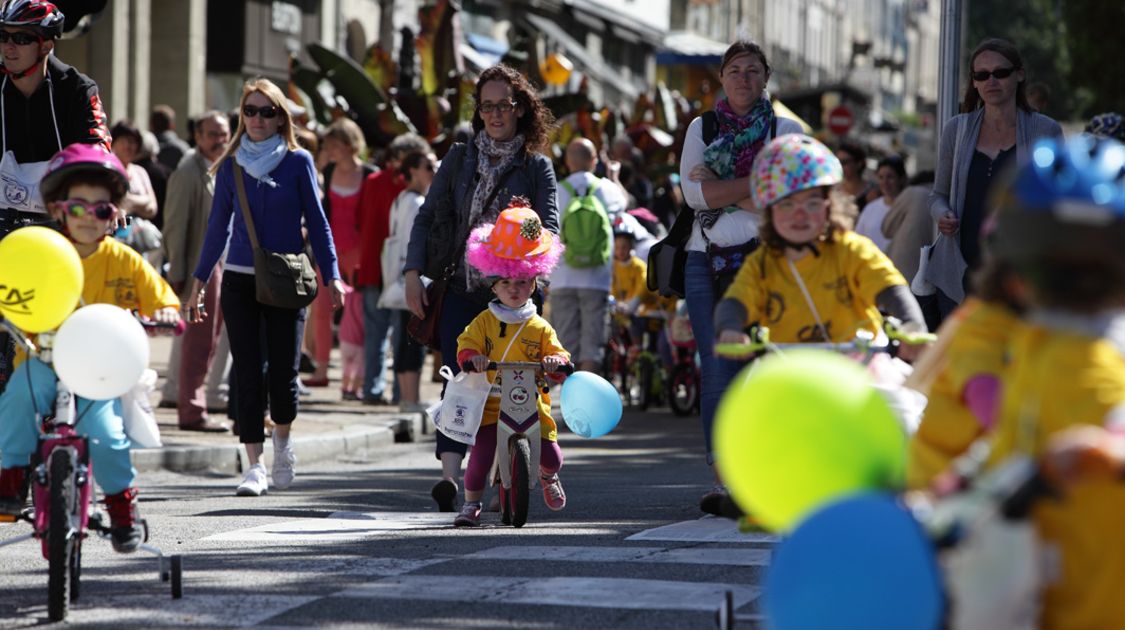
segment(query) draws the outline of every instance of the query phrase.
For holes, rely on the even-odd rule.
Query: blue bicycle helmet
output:
[[[1085,128],[1085,132],[1098,137],[1115,139],[1125,143],[1125,119],[1120,114],[1113,112],[1107,112],[1093,117]]]
[[[991,251],[996,255],[1026,269],[1052,262],[1087,263],[1110,266],[1116,272],[1125,276],[1125,145],[1111,139],[1081,136],[1068,141],[1057,139],[1042,139],[1034,145],[1029,160],[1017,168],[999,188],[994,199],[995,225],[989,238]]]

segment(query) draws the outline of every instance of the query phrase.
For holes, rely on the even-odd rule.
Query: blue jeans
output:
[[[714,309],[721,296],[716,296],[709,257],[705,252],[688,251],[685,269],[685,299],[701,363],[701,416],[708,464],[714,464],[712,432],[716,408],[727,387],[743,366],[742,362],[716,357],[714,351],[716,335],[713,319]]]
[[[384,398],[386,379],[385,357],[389,346],[389,333],[398,318],[398,310],[379,308],[377,304],[381,294],[381,287],[363,287],[364,339],[365,369],[363,394],[365,398]],[[398,399],[397,378],[393,387],[392,402]]]
[[[15,370],[4,394],[0,396],[0,456],[4,469],[30,465],[30,455],[36,450],[38,434],[36,423],[37,412],[42,415],[50,414],[55,404],[57,377],[52,368],[32,357]],[[117,494],[132,486],[137,474],[130,461],[130,442],[124,432],[120,403],[116,400],[94,401],[76,397],[76,433],[88,438],[88,447],[97,482],[106,494]]]

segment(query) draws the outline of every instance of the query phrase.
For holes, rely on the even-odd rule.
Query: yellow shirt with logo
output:
[[[809,253],[793,263],[807,289],[831,342],[851,341],[859,328],[877,332],[881,320],[875,302],[876,296],[888,287],[908,284],[886,255],[866,237],[847,231],[838,234],[834,243],[819,243],[818,254]],[[769,328],[771,341],[782,343],[796,343],[824,341],[817,320],[791,270],[786,258],[767,247],[760,247],[747,258],[725,296],[741,303],[747,311],[747,323],[756,323]]]
[[[1104,425],[1112,412],[1125,403],[1125,356],[1107,339],[1026,324],[1013,335],[1011,346],[1011,366],[1006,372],[1002,407],[992,453],[994,463],[1016,453],[1041,454],[1049,438],[1065,429],[1083,424]],[[1068,488],[1061,500],[1042,500],[1032,514],[1043,545],[1047,583],[1040,627],[1049,630],[1120,628],[1125,622],[1125,485],[1120,481],[1083,482]]]
[[[652,316],[659,311],[675,310],[675,298],[664,298],[649,290],[647,284],[647,266],[645,262],[635,255],[627,261],[614,260],[614,265],[611,292],[615,300],[620,304],[628,303],[635,299],[639,299],[639,305],[637,311],[637,316]]]
[[[907,474],[908,487],[924,488],[938,475],[946,470],[954,459],[964,453],[983,432],[978,419],[965,404],[964,389],[971,378],[981,375],[1002,376],[1007,360],[1010,337],[1022,323],[1015,313],[1000,303],[982,301],[976,298],[970,298],[953,313],[955,326],[943,360],[931,387],[925,412],[919,428],[910,441]]]
[[[491,311],[485,310],[471,322],[457,340],[458,357],[468,349],[489,357],[491,361],[536,362],[549,355],[562,355],[569,361],[570,355],[561,345],[554,330],[544,318],[534,315],[529,319],[513,343],[512,336],[520,327],[520,323],[503,325],[505,335],[501,337],[501,322]],[[557,441],[557,427],[551,416],[551,403],[549,395],[540,392],[538,405],[542,437],[551,441]],[[496,396],[490,396],[486,404],[481,425],[497,424],[499,416],[500,399]],[[488,371],[488,377],[491,382],[496,381],[496,371]]]
[[[107,237],[100,242],[97,251],[82,260],[85,281],[81,296],[86,304],[103,303],[112,304],[125,309],[136,310],[146,316],[152,316],[157,310],[168,307],[179,308],[180,302],[171,288],[147,262],[135,250],[116,240]]]

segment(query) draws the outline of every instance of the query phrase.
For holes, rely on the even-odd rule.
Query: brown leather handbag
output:
[[[407,331],[409,335],[421,344],[435,351],[440,351],[440,344],[439,325],[443,304],[444,296],[448,287],[448,279],[440,279],[431,283],[426,289],[427,305],[424,318],[419,318],[412,314],[407,325]]]

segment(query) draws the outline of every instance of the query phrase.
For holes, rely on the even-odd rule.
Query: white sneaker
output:
[[[272,437],[274,449],[271,475],[276,488],[284,490],[290,486],[295,476],[294,466],[297,460],[292,448],[291,440],[286,440],[281,447],[276,432]]]
[[[250,467],[247,471],[241,484],[237,487],[236,494],[239,496],[259,496],[267,493],[268,489],[268,483],[266,470],[263,464],[259,463]]]

